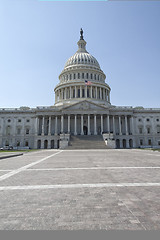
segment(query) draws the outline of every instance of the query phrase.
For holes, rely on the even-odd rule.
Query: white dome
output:
[[[64,68],[65,68],[75,65],[89,65],[97,68],[100,69],[100,66],[97,60],[91,55],[86,51],[82,52],[77,51],[74,55],[69,58],[66,63]]]

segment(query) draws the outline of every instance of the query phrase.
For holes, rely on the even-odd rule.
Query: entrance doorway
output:
[[[44,142],[44,149],[47,149],[48,147],[48,141],[46,139]]]
[[[51,149],[54,149],[54,140],[51,140]]]
[[[129,141],[129,147],[132,148],[133,148],[133,140],[131,138]]]
[[[126,139],[123,139],[123,148],[126,148]]]
[[[87,135],[88,133],[88,129],[85,125],[83,128],[84,135]]]
[[[116,139],[116,148],[118,148],[119,150],[120,146],[120,140],[118,139]]]
[[[41,147],[41,140],[38,140],[37,144],[37,148],[40,149]]]

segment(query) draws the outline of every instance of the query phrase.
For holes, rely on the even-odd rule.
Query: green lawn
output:
[[[160,151],[160,149],[152,148],[139,148],[137,149],[146,150],[159,151]]]
[[[28,149],[26,150],[0,150],[0,153],[7,152],[26,152],[39,151],[41,149]]]

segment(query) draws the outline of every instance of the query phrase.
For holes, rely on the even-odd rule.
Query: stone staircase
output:
[[[96,149],[107,149],[108,147],[106,145],[104,140],[103,139],[102,135],[79,135],[75,136],[71,136],[70,139],[68,147],[66,149]]]

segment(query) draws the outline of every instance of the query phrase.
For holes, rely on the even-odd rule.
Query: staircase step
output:
[[[80,135],[76,136],[71,136],[68,148],[66,149],[106,149],[110,147],[107,147],[103,139],[102,135]]]

